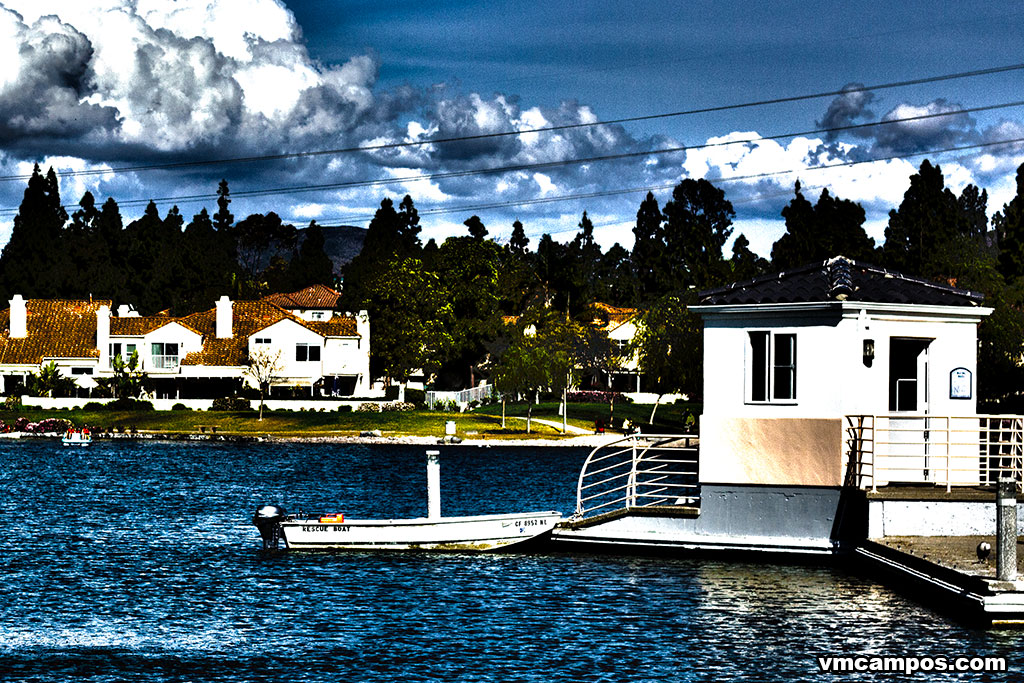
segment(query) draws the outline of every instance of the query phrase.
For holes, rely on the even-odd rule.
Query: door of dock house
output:
[[[932,339],[892,337],[890,341],[888,386],[890,419],[889,424],[887,469],[889,481],[915,483],[931,481],[930,457],[929,378],[929,346]]]

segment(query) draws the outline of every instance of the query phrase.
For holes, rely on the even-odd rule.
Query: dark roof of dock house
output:
[[[868,264],[838,256],[824,261],[700,292],[699,301],[702,306],[777,304],[842,301],[880,303],[959,306],[982,306],[983,294],[906,275]]]

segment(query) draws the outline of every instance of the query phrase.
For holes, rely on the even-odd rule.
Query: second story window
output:
[[[112,362],[113,357],[120,356],[123,361],[127,362],[136,350],[137,346],[136,344],[131,344],[111,343],[108,348],[110,359],[110,367],[113,367]]]
[[[152,343],[152,369],[173,369],[179,367],[179,344],[175,343]]]
[[[296,360],[301,362],[306,361],[320,361],[320,346],[310,344],[300,343],[296,345]]]

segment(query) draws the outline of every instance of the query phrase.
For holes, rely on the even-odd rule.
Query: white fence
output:
[[[1024,417],[1005,415],[950,416],[892,414],[888,415],[846,415],[846,453],[848,457],[847,485],[874,489],[890,484],[929,484],[946,487],[947,491],[954,486],[993,486],[1001,476],[1011,476],[1020,484],[1024,467]]]
[[[460,410],[465,410],[469,403],[475,401],[480,402],[493,396],[493,385],[484,385],[460,391],[425,391],[425,401],[428,409],[432,410],[439,404],[451,402],[459,406]]]

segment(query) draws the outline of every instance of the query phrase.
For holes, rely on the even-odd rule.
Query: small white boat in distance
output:
[[[87,446],[91,444],[92,437],[88,429],[69,429],[62,438],[62,444],[65,446]]]
[[[423,518],[399,519],[348,519],[342,514],[288,515],[278,506],[268,505],[258,508],[253,519],[263,538],[264,549],[276,549],[278,540],[283,539],[287,549],[340,550],[408,550],[474,552],[494,551],[525,542],[550,533],[562,517],[560,512],[550,511],[453,517],[442,517],[440,513],[439,476],[439,451],[427,451],[428,516]]]

